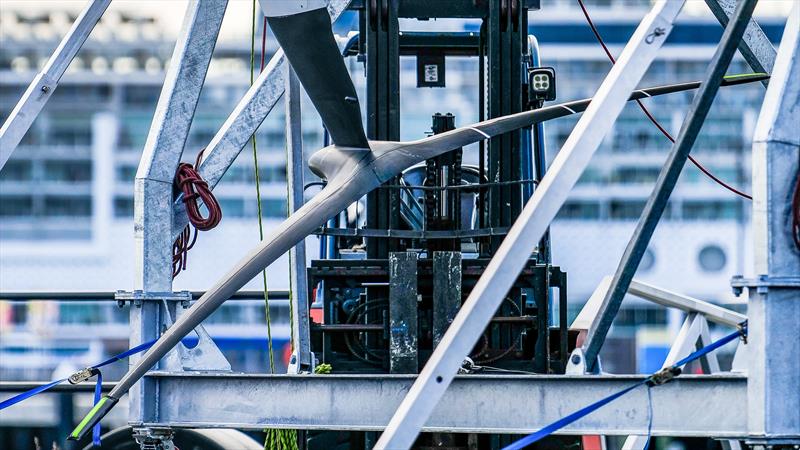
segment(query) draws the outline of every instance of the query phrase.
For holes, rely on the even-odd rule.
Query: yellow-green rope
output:
[[[264,450],[298,450],[298,435],[297,430],[271,429],[265,429],[266,435],[264,445]],[[260,241],[264,239],[261,196],[260,191],[260,180],[257,147],[256,132],[251,138],[257,201],[257,211]],[[267,334],[270,372],[274,374],[274,356],[271,329],[271,323],[266,268],[262,272]],[[252,0],[252,9],[251,40],[250,63],[250,85],[253,85],[255,77],[255,43],[257,8],[257,1]],[[290,325],[292,312],[291,305],[291,289],[290,292]]]
[[[260,190],[260,183],[259,166],[257,152],[257,144],[256,135],[255,131],[251,138],[253,159],[254,163],[254,172],[257,201],[257,214],[260,240],[263,241],[264,237],[262,213],[262,204]],[[263,289],[267,330],[267,338],[268,350],[270,373],[274,373],[274,356],[271,329],[271,323],[266,268],[262,272]],[[250,85],[252,86],[254,82],[255,64],[255,41],[256,21],[257,1],[253,0],[252,5],[251,51],[250,54]]]

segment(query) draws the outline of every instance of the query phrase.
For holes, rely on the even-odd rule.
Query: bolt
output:
[[[50,90],[49,86],[44,85],[41,87],[41,91],[45,93],[48,93]]]
[[[581,358],[580,355],[574,354],[576,355],[572,355],[571,360],[572,363],[577,365],[578,364],[581,362]]]

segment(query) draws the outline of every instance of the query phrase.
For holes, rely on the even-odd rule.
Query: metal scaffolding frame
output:
[[[524,433],[536,430],[590,402],[643,378],[639,376],[585,375],[586,358],[571,359],[573,376],[455,376],[456,370],[493,313],[517,271],[539,239],[667,36],[685,0],[659,1],[644,19],[528,204],[419,377],[411,375],[236,375],[201,328],[197,328],[204,356],[178,348],[131,391],[131,423],[143,428],[212,426],[251,429],[275,428],[385,430],[377,448],[409,448],[420,431]],[[785,229],[789,194],[799,172],[800,140],[796,131],[800,93],[800,4],[793,7],[778,54],[752,19],[745,28],[735,20],[752,0],[728,0],[705,0],[723,26],[734,16],[733,28],[744,28],[742,39],[733,39],[752,68],[772,73],[753,142],[754,220],[757,280],[733,279],[734,289],[749,288],[749,343],[744,365],[748,374],[720,374],[713,358],[705,360],[710,375],[684,376],[654,391],[653,435],[709,436],[767,444],[800,443],[800,339],[790,333],[800,322],[800,257]],[[171,242],[188,222],[182,201],[173,197],[172,185],[228,0],[191,0],[187,10],[136,177],[135,208],[137,255],[136,293],[119,293],[119,300],[131,300],[131,346],[159,337],[162,326],[171,324],[192,298],[188,293],[173,293]],[[280,49],[209,144],[198,171],[213,189],[285,91],[291,189],[290,212],[302,205],[302,139],[300,131],[299,86]],[[40,74],[36,77],[0,131],[0,165],[1,169],[52,93],[69,64],[111,0],[91,1]],[[624,291],[690,313],[665,365],[709,339],[706,319],[729,325],[742,317],[723,308],[633,281]],[[647,392],[640,391],[558,432],[566,434],[642,435],[647,432]],[[314,368],[308,341],[304,248],[293,249],[292,303],[296,313],[293,339],[297,372]],[[335,21],[351,1],[331,0],[328,10]],[[626,448],[639,448],[642,441],[633,436]],[[591,320],[614,320],[600,313]]]

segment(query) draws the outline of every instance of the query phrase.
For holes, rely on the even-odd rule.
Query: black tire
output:
[[[174,429],[174,444],[180,450],[262,450],[263,446],[242,432],[234,429]],[[127,426],[115,429],[102,436],[102,445],[98,447],[92,447],[91,443],[82,449],[87,450],[141,450],[132,436],[132,427]]]

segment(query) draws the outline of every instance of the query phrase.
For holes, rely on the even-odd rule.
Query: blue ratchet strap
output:
[[[96,405],[100,400],[102,396],[102,374],[98,369],[97,374],[97,378],[94,393],[94,405]],[[93,446],[100,447],[101,443],[101,429],[99,421],[93,428],[92,439]]]
[[[740,337],[746,337],[747,331],[747,323],[743,322],[736,331],[694,352],[676,363],[657,372],[639,382],[589,405],[544,427],[538,431],[527,436],[503,448],[503,450],[519,450],[548,436],[562,428],[584,417],[598,409],[643,385],[653,386],[665,384],[681,373],[681,367],[700,358],[726,344]]]
[[[44,385],[39,386],[35,388],[13,397],[6,400],[0,403],[0,410],[2,410],[27,399],[36,395],[64,382],[67,381],[67,377]]]
[[[76,373],[67,378],[59,379],[35,388],[8,399],[0,403],[0,411],[25,400],[69,380],[74,384],[84,381],[99,373],[97,369],[125,358],[134,354],[142,352],[152,346],[157,341],[154,340],[135,347],[106,360],[96,365],[91,366]]]

